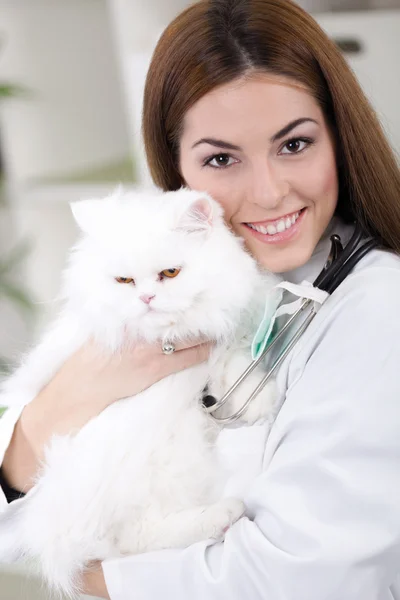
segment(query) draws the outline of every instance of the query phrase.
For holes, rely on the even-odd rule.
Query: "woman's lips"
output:
[[[296,222],[283,231],[272,234],[259,232],[252,228],[249,224],[245,223],[243,224],[250,233],[257,239],[258,239],[264,243],[273,244],[286,242],[292,239],[298,232],[302,224],[307,213],[307,209],[305,208],[301,210]],[[284,218],[273,221],[269,221],[257,222],[256,225],[259,226],[267,225],[272,223],[276,223],[291,216],[292,215],[288,215]]]

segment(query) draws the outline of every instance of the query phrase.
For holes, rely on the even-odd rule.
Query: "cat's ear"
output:
[[[183,230],[189,233],[194,232],[208,232],[212,226],[213,218],[213,207],[210,201],[206,198],[199,198],[191,204],[179,220],[177,230]]]
[[[106,213],[107,213],[109,206],[109,199],[89,199],[85,200],[77,201],[70,203],[73,216],[80,229],[85,233],[90,235],[97,232],[102,223],[107,219]]]

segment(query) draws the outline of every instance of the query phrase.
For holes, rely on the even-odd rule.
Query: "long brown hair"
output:
[[[250,70],[263,71],[291,78],[308,88],[321,107],[336,139],[339,185],[338,214],[346,220],[357,220],[367,232],[378,238],[383,246],[400,252],[400,172],[393,153],[376,116],[352,72],[336,46],[322,30],[311,16],[290,0],[201,0],[185,10],[166,28],[154,52],[145,87],[143,117],[143,135],[149,167],[155,184],[165,190],[176,190],[184,184],[178,167],[179,160],[178,151],[183,119],[188,109],[212,89],[242,76]]]

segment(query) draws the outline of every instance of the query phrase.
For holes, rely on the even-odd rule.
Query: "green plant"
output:
[[[25,258],[29,250],[29,245],[25,242],[18,245],[4,258],[0,258],[0,301],[10,301],[14,304],[16,304],[26,317],[30,317],[34,312],[35,308],[27,293],[15,282],[14,271]],[[0,357],[0,376],[8,373],[12,365],[4,357]],[[0,419],[8,407],[0,406]]]
[[[15,272],[30,251],[30,245],[26,242],[22,242],[16,246],[4,257],[0,257],[0,302],[10,302],[17,307],[24,317],[29,320],[34,316],[35,310],[34,304],[28,294],[21,285],[16,282]],[[9,372],[10,367],[9,362],[4,358],[0,356],[0,374]]]
[[[26,93],[26,91],[23,87],[19,86],[9,83],[2,83],[4,84],[0,84],[0,98],[9,98],[13,97],[20,96]]]
[[[25,96],[28,94],[28,90],[22,86],[9,82],[0,82],[0,101],[21,96]],[[0,146],[0,191],[1,193],[4,184],[3,177],[3,168],[1,150]],[[3,195],[4,194],[0,193],[0,203],[3,203]],[[4,40],[0,40],[0,44],[1,46]]]
[[[23,312],[31,316],[33,309],[32,303],[28,295],[19,285],[15,283],[14,271],[26,257],[30,250],[30,245],[26,242],[21,242],[12,249],[5,258],[0,258],[0,300],[5,298],[16,303]]]
[[[20,285],[16,284],[15,271],[27,254],[29,249],[28,244],[24,242],[18,245],[5,257],[0,257],[0,302],[5,300],[10,302],[17,306],[25,315],[31,316],[33,309],[33,305],[29,297]],[[2,82],[0,85],[0,101],[18,96],[26,95],[28,91],[24,87],[8,82]],[[0,375],[8,372],[10,367],[9,363],[2,357],[0,357]],[[0,187],[1,183],[1,154],[0,156]],[[0,40],[0,45],[4,41]]]
[[[8,82],[0,83],[0,98],[9,98],[17,96],[26,95],[27,89],[19,85]],[[0,41],[0,46],[4,44],[4,36]]]
[[[0,302],[5,300],[11,302],[15,305],[27,316],[31,316],[34,310],[34,306],[26,292],[15,281],[15,270],[28,253],[29,248],[27,243],[22,243],[17,246],[4,258],[0,258]],[[24,87],[7,82],[0,83],[0,101],[5,99],[23,95],[26,95],[27,91]],[[4,357],[0,357],[0,376],[9,372],[11,364]],[[0,419],[8,408],[0,406]],[[1,184],[1,157],[0,155],[0,186]]]

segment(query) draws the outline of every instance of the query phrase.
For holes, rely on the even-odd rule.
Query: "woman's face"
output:
[[[320,107],[310,94],[296,83],[273,75],[261,74],[240,79],[215,89],[196,102],[185,115],[180,143],[180,172],[187,186],[193,189],[206,191],[224,207],[226,223],[244,239],[249,250],[261,264],[273,272],[285,272],[304,264],[308,261],[334,213],[339,195],[334,143]]]

